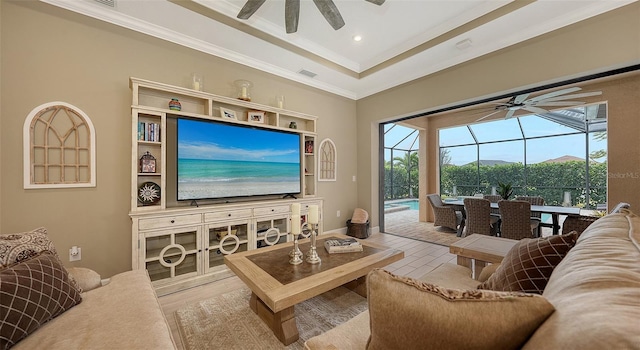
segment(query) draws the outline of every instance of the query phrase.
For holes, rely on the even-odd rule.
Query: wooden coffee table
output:
[[[450,253],[457,255],[457,261],[458,265],[462,265],[471,269],[473,278],[477,279],[480,273],[487,263],[500,263],[507,253],[518,241],[505,238],[489,236],[478,234],[472,234],[450,245]]]
[[[288,345],[298,340],[299,335],[295,318],[294,305],[343,285],[366,297],[366,275],[374,268],[383,267],[404,257],[403,251],[393,249],[363,240],[359,240],[363,246],[363,252],[334,254],[328,254],[324,248],[324,240],[331,238],[346,238],[347,236],[335,234],[327,234],[317,238],[317,251],[322,263],[313,265],[306,262],[299,265],[289,265],[289,253],[293,246],[291,242],[225,256],[225,263],[252,291],[250,307],[273,331],[276,336],[283,344]],[[300,248],[305,258],[310,247],[309,239],[300,240]]]

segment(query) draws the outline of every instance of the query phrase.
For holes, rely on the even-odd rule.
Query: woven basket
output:
[[[347,235],[357,238],[361,239],[365,239],[369,237],[370,232],[369,224],[369,220],[365,223],[352,223],[351,220],[347,220],[346,225],[347,223]]]

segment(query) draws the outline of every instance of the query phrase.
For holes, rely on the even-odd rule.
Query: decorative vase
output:
[[[292,121],[291,123],[290,121],[289,128],[292,129],[297,129],[297,125],[296,122]]]
[[[172,110],[180,111],[181,109],[181,104],[178,100],[177,98],[172,98],[170,102],[169,103],[169,109]]]

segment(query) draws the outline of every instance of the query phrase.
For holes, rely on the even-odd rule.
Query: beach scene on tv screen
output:
[[[177,180],[178,200],[200,199],[296,193],[300,193],[300,135],[263,129],[242,127],[230,124],[184,119],[179,119],[177,136],[178,144],[178,169]]]

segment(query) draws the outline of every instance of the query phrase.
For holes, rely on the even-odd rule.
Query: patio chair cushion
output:
[[[512,292],[500,292],[472,289],[449,289],[407,277],[398,276],[377,268],[368,274],[367,284],[371,334],[367,344],[367,349],[457,349],[468,348],[472,343],[474,349],[513,349],[520,348],[540,325],[553,313],[554,307],[544,298],[538,295]]]
[[[523,239],[511,248],[495,271],[488,280],[480,284],[477,288],[498,291],[515,291],[542,294],[553,271],[576,242],[578,235],[575,231],[567,234],[533,239]]]

